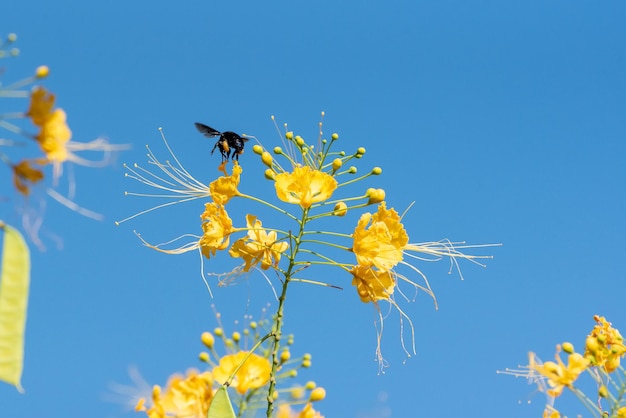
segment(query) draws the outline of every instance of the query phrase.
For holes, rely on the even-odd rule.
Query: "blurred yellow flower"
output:
[[[232,257],[236,258],[240,257],[244,259],[245,263],[244,271],[249,271],[251,267],[260,262],[262,270],[267,270],[270,266],[277,267],[283,252],[287,250],[288,246],[288,242],[277,242],[277,233],[273,231],[268,232],[262,228],[262,223],[253,215],[248,214],[246,217],[248,233],[248,237],[237,240],[230,249],[229,253]]]
[[[547,407],[544,411],[543,414],[543,418],[559,418],[562,416],[561,415],[558,411],[551,407]]]
[[[228,247],[230,240],[230,235],[233,231],[233,226],[232,222],[223,206],[215,203],[206,203],[205,210],[201,216],[202,222],[203,235],[198,242],[203,255],[207,258],[214,256],[217,250],[222,250]]]
[[[582,372],[586,370],[590,364],[588,360],[578,353],[573,353],[568,355],[568,362],[567,367],[562,361],[559,355],[560,347],[557,345],[557,352],[555,355],[557,362],[548,361],[542,364],[538,362],[534,353],[529,353],[529,369],[533,370],[546,377],[548,384],[551,388],[547,390],[548,395],[555,397],[559,396],[565,387],[570,387]]]
[[[362,215],[353,234],[353,245],[352,250],[356,256],[358,265],[364,267],[369,267],[374,266],[381,271],[389,271],[403,259],[403,249],[407,245],[409,238],[406,232],[398,214],[394,209],[386,209],[386,205],[384,201],[378,206],[378,211],[374,214],[366,213]]]
[[[626,354],[623,338],[618,330],[612,327],[610,323],[603,317],[596,315],[593,317],[597,324],[588,336],[586,340],[586,347],[584,355],[594,366],[603,367],[609,374],[619,367],[621,358]]]
[[[290,405],[286,404],[281,404],[278,409],[277,418],[324,418],[321,414],[313,408],[311,403],[307,403],[302,411],[298,412],[291,409]]]
[[[271,368],[269,360],[254,353],[250,354],[244,350],[239,352],[221,357],[219,363],[212,371],[214,379],[221,384],[226,383],[237,367],[238,369],[230,385],[233,388],[240,394],[244,394],[251,389],[256,389],[262,387],[269,381]],[[241,364],[245,358],[245,363]]]
[[[324,201],[330,198],[337,187],[337,182],[334,177],[322,171],[315,170],[308,166],[295,166],[293,173],[280,173],[275,176],[275,186],[278,198],[286,203],[298,204],[305,209],[309,208],[313,203]]]
[[[32,166],[32,162],[28,160],[23,160],[12,167],[14,175],[14,184],[17,190],[24,195],[29,195],[29,183],[36,183],[40,181],[45,177],[41,170]]]
[[[42,150],[46,154],[46,158],[48,162],[63,163],[68,159],[69,153],[66,144],[70,141],[72,134],[66,122],[66,113],[61,109],[56,109],[41,127],[41,131],[36,137]]]
[[[196,418],[203,418],[207,416],[209,407],[213,393],[212,389],[213,379],[210,372],[199,373],[194,370],[189,370],[186,377],[178,375],[173,375],[169,380],[166,386],[163,390],[156,384],[153,390],[151,406],[146,408],[146,399],[140,399],[135,409],[137,411],[145,411],[149,418],[183,417]]]
[[[54,107],[55,95],[47,91],[42,87],[35,87],[31,94],[31,102],[29,108],[26,113],[27,116],[31,118],[32,122],[37,126],[42,127],[50,117],[50,116]]]
[[[359,265],[352,267],[350,272],[353,276],[352,285],[356,287],[361,301],[365,303],[376,302],[379,300],[389,300],[394,291],[395,284],[396,284],[391,272],[385,271],[378,271],[370,267],[366,267]]]
[[[239,164],[235,164],[233,167],[232,175],[227,175],[219,177],[218,179],[210,183],[209,188],[211,197],[216,204],[224,205],[229,202],[232,197],[239,195],[239,191],[237,190],[240,180],[240,176],[243,170]]]
[[[35,125],[41,128],[40,132],[35,137],[46,156],[46,160],[50,162],[62,163],[68,159],[68,152],[65,145],[71,140],[71,131],[67,125],[65,112],[61,109],[54,109],[55,95],[47,91],[42,87],[36,87],[31,94],[31,101],[29,109],[26,113]]]

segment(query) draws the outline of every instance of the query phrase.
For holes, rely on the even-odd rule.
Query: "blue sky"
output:
[[[382,347],[390,366],[384,375],[376,374],[374,308],[359,301],[346,276],[332,277],[344,291],[302,285],[293,289],[286,306],[286,331],[297,335],[293,353],[311,352],[314,366],[301,374],[302,381],[313,380],[327,389],[328,398],[317,406],[328,417],[540,417],[545,398],[522,380],[496,374],[496,370],[526,363],[528,350],[551,360],[555,344],[569,339],[581,349],[595,313],[606,316],[618,328],[626,329],[624,294],[625,211],[626,5],[622,2],[542,1],[238,2],[84,2],[15,1],[0,14],[1,33],[17,32],[21,57],[4,61],[3,83],[18,79],[45,63],[53,70],[45,85],[56,93],[58,105],[66,110],[75,141],[88,141],[100,135],[115,143],[132,144],[110,167],[96,170],[76,166],[77,204],[105,215],[103,223],[84,218],[49,200],[45,215],[46,252],[33,251],[32,285],[27,328],[23,396],[8,385],[0,385],[1,417],[140,417],[107,400],[111,382],[129,384],[128,367],[134,364],[148,382],[163,384],[171,373],[198,366],[199,334],[216,326],[212,305],[222,313],[225,325],[258,312],[269,302],[276,306],[266,282],[254,275],[233,288],[215,289],[211,300],[199,275],[198,255],[163,255],[142,246],[132,230],[155,243],[197,229],[200,202],[160,210],[117,227],[114,222],[154,204],[146,199],[123,197],[140,186],[125,178],[122,163],[145,162],[145,144],[165,156],[157,128],[162,126],[175,153],[200,181],[214,180],[219,157],[209,153],[214,143],[195,132],[194,121],[255,136],[269,149],[280,142],[269,115],[306,138],[316,138],[320,111],[325,110],[324,131],[340,133],[340,145],[348,151],[363,145],[368,151],[358,167],[381,166],[385,172],[371,183],[386,190],[388,204],[402,210],[415,201],[404,222],[412,241],[464,240],[470,243],[502,243],[484,269],[465,262],[462,282],[444,262],[425,266],[440,309],[423,293],[404,308],[415,324],[417,354],[407,359],[400,346],[396,314],[389,317]],[[249,149],[241,158],[246,177],[241,185],[251,191],[272,185],[262,179],[263,166]],[[556,403],[570,416],[584,412],[568,395]],[[4,204],[2,218],[17,225],[16,200]],[[219,272],[230,268],[226,257],[206,262],[205,269]],[[242,214],[256,209],[238,202]]]

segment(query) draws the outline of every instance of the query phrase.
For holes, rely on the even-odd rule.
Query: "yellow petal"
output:
[[[29,286],[30,266],[29,250],[21,234],[13,228],[0,222],[0,225],[5,232],[2,254],[2,265],[0,273],[0,379],[15,386],[19,391],[24,392],[20,383],[23,365],[24,334],[25,328]]]

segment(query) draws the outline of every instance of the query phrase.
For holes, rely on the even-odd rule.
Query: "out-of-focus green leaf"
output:
[[[215,394],[211,402],[208,413],[208,418],[236,418],[233,408],[230,401],[226,387],[222,386],[218,390]]]
[[[23,392],[20,382],[23,367],[24,339],[29,286],[30,268],[30,261],[29,250],[21,234],[16,230],[0,221],[0,228],[4,230],[4,240],[2,254],[0,276],[0,379],[15,386],[19,391]]]

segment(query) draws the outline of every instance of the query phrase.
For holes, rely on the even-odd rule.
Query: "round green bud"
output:
[[[342,166],[343,162],[340,158],[337,158],[333,160],[332,164],[333,172],[337,171]]]
[[[356,174],[357,172],[357,168],[355,166],[351,166],[348,170],[348,173],[351,174]]]
[[[572,354],[574,353],[574,347],[572,343],[568,342],[565,342],[562,344],[562,348],[565,353]]]
[[[287,132],[285,136],[287,138],[285,139],[292,140],[294,136],[293,134],[293,131],[288,131],[290,132]]]
[[[312,390],[316,388],[317,387],[315,382],[313,381],[307,381],[305,385],[305,388],[308,390]]]
[[[302,147],[305,143],[304,139],[300,136],[298,134],[295,138],[295,142],[298,146]]]
[[[276,154],[283,154],[283,151],[281,147],[277,146],[278,147],[274,147],[273,152]]]
[[[14,33],[9,33],[7,36],[7,41],[10,42],[15,42],[17,39],[17,35]]]
[[[382,172],[382,168],[378,167],[374,167],[371,172],[371,174],[376,175],[380,175]]]
[[[214,329],[214,334],[218,337],[224,336],[223,335],[223,331],[220,327]]]
[[[201,352],[199,355],[199,360],[203,362],[208,362],[209,360],[209,354],[205,352]]]
[[[333,133],[331,136],[332,140],[334,141],[339,139],[339,135],[337,133]]]
[[[233,341],[237,343],[239,342],[241,338],[241,334],[238,332],[233,332],[232,337]]]
[[[251,323],[250,321],[249,327],[254,330],[255,329],[257,328],[257,322],[253,321]]]

